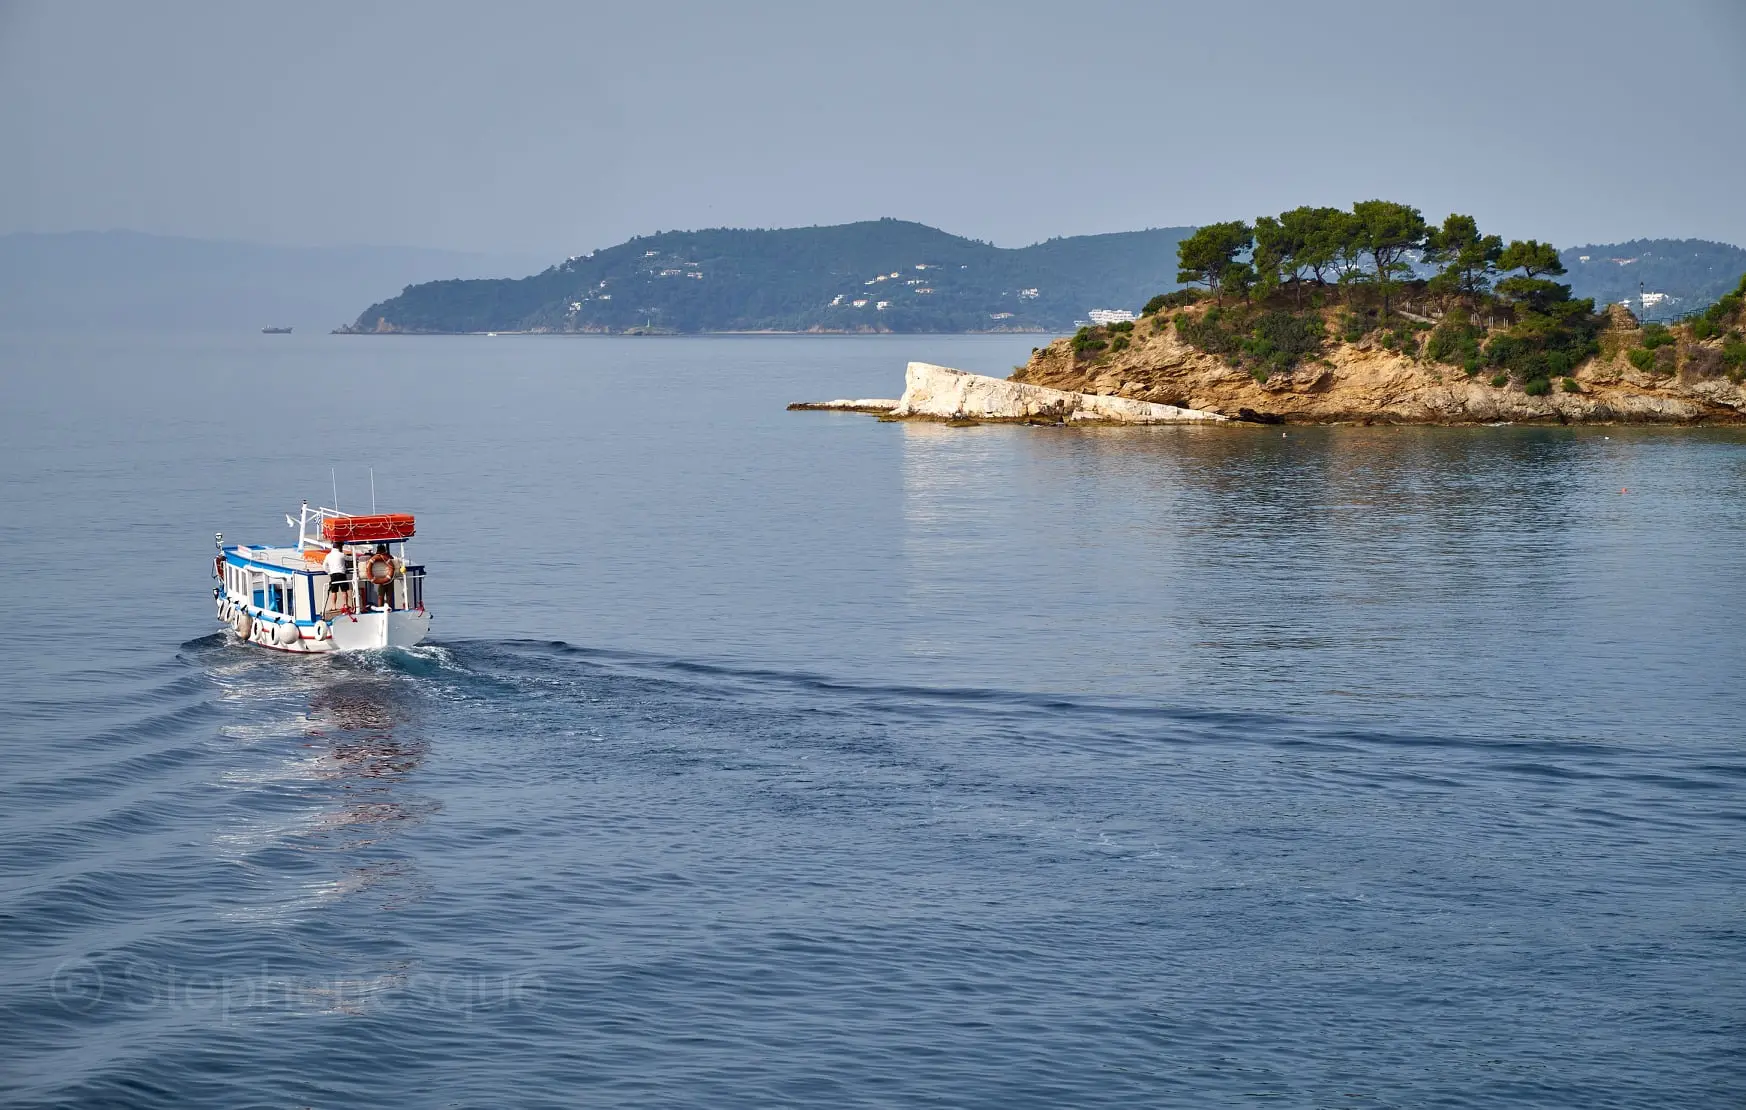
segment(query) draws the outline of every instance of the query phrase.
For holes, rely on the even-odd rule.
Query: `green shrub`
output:
[[[1724,295],[1694,321],[1694,331],[1700,339],[1707,338],[1719,333],[1731,323],[1737,320],[1746,301],[1746,276],[1743,276],[1739,285],[1734,292]]]
[[[1746,369],[1746,340],[1736,334],[1731,334],[1724,342],[1721,349],[1721,355],[1724,365],[1728,367],[1731,375]]]
[[[1125,333],[1114,337],[1110,342],[1109,348],[1112,353],[1121,351],[1127,349],[1130,344],[1130,339]]]
[[[1482,328],[1474,325],[1465,309],[1455,309],[1446,315],[1442,321],[1432,330],[1425,347],[1425,356],[1435,362],[1462,365],[1471,376],[1479,367],[1480,343],[1484,333]]]
[[[1257,383],[1264,384],[1271,378],[1271,371],[1264,365],[1260,365],[1253,368],[1250,373],[1252,377]]]
[[[1110,324],[1107,329],[1111,334],[1124,333],[1131,333],[1135,326],[1133,321],[1121,321]]]
[[[1346,310],[1341,312],[1337,321],[1340,337],[1345,343],[1359,343],[1373,327],[1372,322],[1365,316]]]
[[[1641,371],[1648,371],[1653,368],[1656,358],[1654,349],[1644,348],[1634,348],[1627,353],[1627,357],[1633,367]]]
[[[1108,345],[1102,337],[1100,329],[1088,327],[1082,327],[1075,333],[1070,342],[1071,347],[1077,357],[1084,357],[1089,354],[1095,354],[1105,349]]]
[[[1523,391],[1530,396],[1543,396],[1549,393],[1551,389],[1550,381],[1544,377],[1537,377],[1524,382]]]
[[[1494,387],[1503,387],[1507,385],[1509,381],[1509,374],[1500,372],[1494,375],[1490,380],[1490,384]]]
[[[1187,313],[1177,315],[1175,322],[1179,334],[1185,341],[1205,352],[1222,356],[1231,366],[1264,366],[1270,371],[1287,371],[1302,359],[1320,353],[1325,339],[1325,330],[1319,315],[1296,315],[1285,311],[1258,312],[1253,309],[1234,309],[1228,313],[1214,307],[1197,320]]]
[[[1517,319],[1508,330],[1491,338],[1485,348],[1487,362],[1510,372],[1515,379],[1523,382],[1566,374],[1585,359],[1600,352],[1599,336],[1604,321],[1594,314],[1592,300],[1563,300],[1552,298],[1516,304]]]
[[[1269,359],[1280,369],[1288,368],[1304,357],[1320,353],[1325,337],[1324,324],[1318,315],[1301,316],[1286,312],[1268,312],[1259,317],[1249,329],[1251,349],[1249,353]]]
[[[1649,323],[1644,326],[1642,330],[1641,344],[1643,348],[1651,351],[1676,342],[1676,338],[1664,325],[1657,323]]]
[[[1198,302],[1204,295],[1200,289],[1186,288],[1167,294],[1160,294],[1151,298],[1142,309],[1142,316],[1153,316],[1167,309],[1183,308]]]
[[[1568,393],[1579,393],[1582,391],[1580,385],[1575,378],[1565,377],[1562,384],[1563,390]]]
[[[1180,339],[1194,347],[1211,354],[1230,354],[1234,349],[1234,344],[1224,330],[1218,326],[1221,316],[1220,311],[1215,307],[1199,318],[1185,312],[1178,313],[1173,320]]]

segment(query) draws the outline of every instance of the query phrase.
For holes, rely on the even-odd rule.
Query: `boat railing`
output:
[[[405,605],[407,609],[422,611],[424,607],[423,600],[423,590],[426,573],[423,566],[409,566],[405,568],[401,579],[406,583],[405,594]]]

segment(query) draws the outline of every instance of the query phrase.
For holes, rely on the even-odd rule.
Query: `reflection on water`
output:
[[[904,424],[904,603],[911,617],[908,651],[989,672],[1044,673],[1043,685],[1058,689],[1110,688],[1186,704],[1311,713],[1352,713],[1435,728],[1506,728],[1539,705],[1570,700],[1565,673],[1581,672],[1609,695],[1571,705],[1583,729],[1653,728],[1677,710],[1678,697],[1644,662],[1687,654],[1694,635],[1724,653],[1730,643],[1702,577],[1669,578],[1666,567],[1703,566],[1727,557],[1709,542],[1715,503],[1689,493],[1717,482],[1715,468],[1742,470],[1737,435],[1625,429],[1396,427],[1055,429]],[[1025,644],[1081,644],[1072,656],[1038,661]]]
[[[233,917],[291,920],[311,909],[366,894],[382,909],[398,909],[422,897],[429,885],[413,862],[393,847],[394,834],[437,813],[439,805],[408,786],[427,754],[427,744],[417,726],[416,706],[406,694],[404,679],[387,670],[335,659],[293,662],[272,659],[251,662],[243,679],[254,691],[277,689],[275,697],[304,704],[294,731],[258,725],[248,738],[257,751],[274,748],[271,738],[277,733],[279,755],[264,766],[232,769],[225,782],[245,791],[235,805],[246,813],[216,837],[222,854],[262,873],[263,898],[234,910]]]

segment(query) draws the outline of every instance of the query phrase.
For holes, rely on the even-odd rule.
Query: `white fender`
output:
[[[239,609],[233,620],[233,628],[239,637],[246,640],[251,639],[254,628],[254,620],[246,610]]]
[[[296,643],[301,636],[295,623],[290,621],[276,625],[275,630],[275,637],[278,643],[283,646],[289,646]]]
[[[330,634],[330,630],[327,622],[323,619],[318,619],[313,626],[313,634],[317,640],[325,640],[329,638]]]

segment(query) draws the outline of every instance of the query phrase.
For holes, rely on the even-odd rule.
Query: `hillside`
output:
[[[526,272],[537,260],[421,248],[364,246],[296,247],[107,231],[0,235],[0,330],[237,330],[255,332],[265,325],[283,325],[325,332],[364,302],[416,282],[461,274],[482,277]]]
[[[1685,315],[1705,307],[1730,291],[1746,268],[1746,248],[1702,240],[1641,239],[1622,243],[1579,246],[1559,252],[1574,296],[1594,299],[1599,304],[1627,302],[1635,313],[1646,320],[1663,320]],[[1640,290],[1648,304],[1639,304]]]
[[[416,286],[361,313],[354,331],[446,333],[486,331],[623,332],[635,329],[692,333],[727,331],[949,332],[1069,329],[1092,308],[1137,308],[1156,291],[1174,287],[1176,245],[1192,229],[1178,228],[1056,239],[1023,248],[1004,249],[911,222],[887,219],[835,226],[770,230],[720,229],[656,234],[564,261],[538,274],[517,280],[438,281]]]
[[[522,279],[430,281],[367,308],[347,331],[423,333],[526,331],[569,333],[772,331],[892,332],[1067,331],[1095,308],[1136,309],[1154,293],[1176,289],[1176,247],[1193,227],[1053,239],[1024,248],[1004,249],[908,221],[886,219],[837,226],[763,230],[727,229],[663,232],[574,258]],[[1638,297],[1637,280],[1665,298],[1649,306],[1650,318],[1699,308],[1719,297],[1746,266],[1746,250],[1699,240],[1640,240],[1629,243],[1573,248],[1563,253],[1575,295],[1607,303]]]

